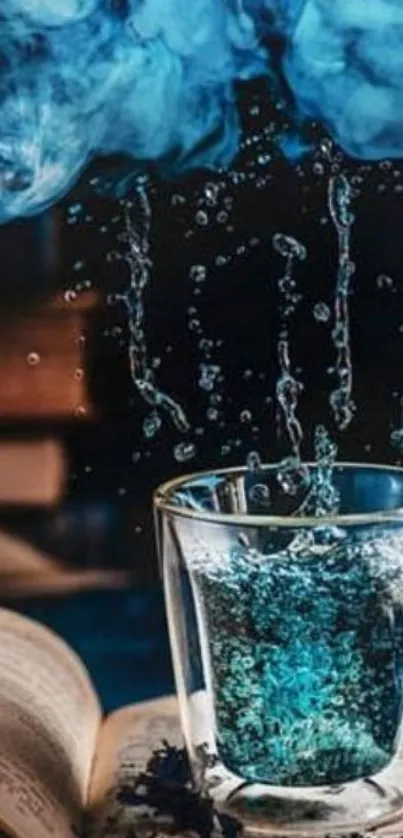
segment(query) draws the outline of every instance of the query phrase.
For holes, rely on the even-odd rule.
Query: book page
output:
[[[88,835],[92,838],[126,838],[132,825],[140,826],[149,824],[153,814],[144,806],[133,808],[125,805],[118,798],[123,789],[133,787],[133,781],[146,770],[153,753],[167,742],[174,747],[183,748],[183,742],[179,721],[177,701],[173,696],[123,708],[110,715],[104,724],[100,734],[89,798]],[[159,815],[159,828],[164,826]]]
[[[81,816],[86,800],[97,735],[99,731],[101,714],[97,697],[82,662],[63,640],[41,625],[12,611],[0,608],[0,813],[7,832],[20,838],[70,838],[79,835]]]

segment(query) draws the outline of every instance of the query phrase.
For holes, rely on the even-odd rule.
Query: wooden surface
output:
[[[92,291],[73,296],[69,293],[51,300],[40,308],[23,315],[15,315],[9,323],[3,326],[0,335],[0,420],[25,419],[84,419],[93,417],[94,409],[89,392],[86,358],[87,346],[88,316],[96,307],[99,298]]]

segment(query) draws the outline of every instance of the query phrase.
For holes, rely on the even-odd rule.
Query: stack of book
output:
[[[69,477],[69,462],[64,440],[65,427],[71,423],[90,423],[96,416],[96,410],[91,398],[87,363],[91,316],[98,304],[98,295],[92,292],[77,294],[67,292],[28,312],[16,313],[0,331],[0,596],[63,592],[85,587],[120,584],[122,575],[99,570],[95,567],[81,571],[38,549],[14,532],[4,531],[4,520],[11,520],[10,512],[18,509],[24,518],[24,510],[37,510],[42,516],[46,509],[52,517],[65,498]]]

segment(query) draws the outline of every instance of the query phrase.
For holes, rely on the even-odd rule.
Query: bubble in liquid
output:
[[[33,351],[27,354],[27,361],[28,365],[33,367],[38,365],[40,362],[40,356],[38,352]]]
[[[317,322],[324,323],[328,322],[330,318],[331,314],[329,306],[323,302],[318,302],[314,307],[313,311],[314,317]]]
[[[177,461],[181,463],[186,462],[194,458],[196,454],[196,448],[193,442],[179,442],[174,448],[174,456]]]

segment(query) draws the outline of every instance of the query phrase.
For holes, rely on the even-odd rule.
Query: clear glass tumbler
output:
[[[171,481],[155,492],[156,529],[162,570],[173,661],[184,736],[197,788],[212,797],[216,808],[241,820],[251,834],[280,832],[328,833],[338,829],[365,829],[394,818],[403,805],[402,727],[403,673],[403,469],[339,463],[333,468],[332,489],[338,498],[338,514],[306,515],[306,497],[284,493],[279,484],[276,466],[264,466],[257,472],[239,469],[202,473]],[[316,465],[306,466],[314,486]]]

